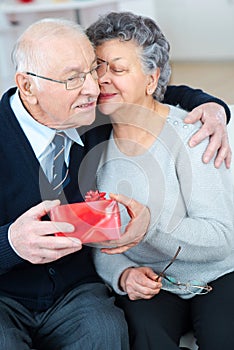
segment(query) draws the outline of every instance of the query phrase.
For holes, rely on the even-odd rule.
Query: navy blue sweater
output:
[[[9,102],[11,95],[15,93],[15,89],[10,89],[3,97],[0,103],[0,159],[1,163],[0,180],[0,294],[14,298],[29,308],[35,310],[45,310],[52,305],[59,296],[80,284],[100,281],[93,265],[91,254],[91,248],[84,246],[82,250],[51,263],[34,265],[22,259],[13,251],[8,242],[8,229],[11,223],[28,209],[46,199],[50,200],[55,198],[52,188],[46,177],[40,169],[40,165],[11,108]],[[94,187],[96,169],[102,149],[103,141],[108,139],[111,128],[109,124],[103,125],[101,116],[98,116],[94,127],[80,128],[79,132],[84,143],[84,148],[74,143],[71,148],[69,169],[70,177],[70,182],[65,189],[66,199],[62,196],[60,201],[73,203],[82,201],[86,192]],[[193,105],[210,101],[219,102],[210,96],[202,94],[198,89],[197,99],[193,97]],[[184,86],[185,97],[183,107],[189,109],[189,101],[192,91]],[[172,94],[167,93],[171,104],[173,99],[178,103],[176,90],[172,89]],[[92,148],[92,156],[86,160],[85,156]],[[101,147],[94,147],[97,143]],[[108,117],[104,118],[106,124]]]

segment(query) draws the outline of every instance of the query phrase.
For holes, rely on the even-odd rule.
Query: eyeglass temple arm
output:
[[[173,263],[176,259],[178,255],[181,250],[181,246],[179,246],[174,256],[169,263],[159,274],[155,280],[156,282],[160,279],[159,278],[163,276],[165,272]]]

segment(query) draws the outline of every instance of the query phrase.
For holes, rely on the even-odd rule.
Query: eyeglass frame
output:
[[[81,72],[77,75],[67,79],[68,80],[58,80],[47,77],[33,73],[33,72],[26,71],[25,74],[35,77],[62,84],[66,84],[65,85],[66,90],[74,90],[80,88],[78,87],[82,87],[85,81],[88,74],[91,74],[92,77],[96,80],[98,80],[98,74],[97,74],[97,78],[94,78],[92,74],[94,71],[97,73],[98,68],[105,63],[104,62],[97,64],[97,65],[87,72]],[[67,85],[69,82],[77,78],[78,78],[84,81],[80,84],[80,85],[73,88],[68,88]]]
[[[155,280],[156,281],[158,281],[160,277],[165,279],[172,284],[177,286],[180,290],[181,287],[185,287],[188,292],[192,294],[198,294],[196,295],[203,294],[203,295],[209,293],[212,289],[212,287],[207,284],[203,286],[190,284],[189,282],[185,283],[184,283],[177,281],[172,281],[169,277],[165,275],[165,271],[173,264],[176,259],[178,255],[181,250],[181,246],[179,246],[175,254],[170,261],[166,266],[158,275]],[[198,293],[189,290],[188,287],[192,287],[196,288],[201,291],[205,291],[203,293],[201,292],[196,292]]]
[[[110,62],[107,61],[102,59],[99,57],[97,57],[97,62],[100,62],[100,66],[104,66],[106,67],[105,72],[101,75],[99,75],[99,78],[101,78],[109,71],[111,71],[112,74],[117,75],[122,75],[127,72],[129,71],[126,69],[116,70],[112,69],[110,65],[111,65],[112,62],[119,60],[119,58],[114,59]]]

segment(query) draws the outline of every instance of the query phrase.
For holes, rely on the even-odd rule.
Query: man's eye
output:
[[[76,81],[81,80],[85,77],[79,75],[77,76],[71,77],[66,80],[69,81],[74,81],[72,82]]]

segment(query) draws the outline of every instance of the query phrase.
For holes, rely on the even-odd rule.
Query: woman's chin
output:
[[[121,107],[119,103],[100,103],[99,105],[98,103],[98,108],[101,113],[105,115],[111,115],[115,112]]]

